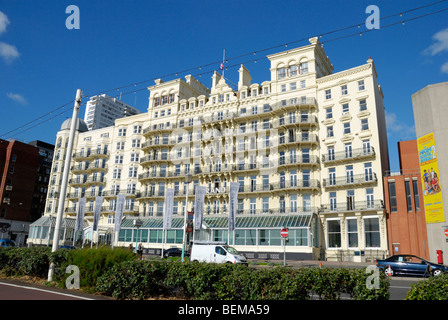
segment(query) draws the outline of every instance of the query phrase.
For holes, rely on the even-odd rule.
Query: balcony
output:
[[[266,192],[274,192],[293,189],[293,190],[302,189],[315,189],[320,188],[320,181],[316,179],[307,179],[303,180],[299,179],[290,180],[282,181],[274,183],[262,183],[260,184],[240,186],[239,193],[250,193],[255,192],[259,193]]]
[[[380,210],[384,209],[384,204],[382,200],[369,200],[365,201],[360,201],[341,203],[335,203],[322,205],[320,211],[324,213],[341,212],[364,211],[373,211]]]
[[[330,164],[341,163],[347,161],[351,162],[358,160],[363,160],[368,158],[375,157],[375,151],[373,147],[368,148],[360,148],[347,151],[336,152],[333,154],[322,155],[322,164]]]
[[[352,175],[348,175],[344,177],[338,177],[323,179],[323,185],[326,189],[342,187],[342,188],[347,187],[353,187],[371,184],[377,184],[377,177],[376,173],[366,173],[364,174]]]

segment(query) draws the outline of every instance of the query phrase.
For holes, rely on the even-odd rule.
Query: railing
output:
[[[350,201],[343,203],[334,203],[326,204],[322,205],[320,211],[325,212],[339,212],[356,211],[377,210],[384,209],[384,202],[381,200],[367,200],[363,201],[359,201],[351,202]]]
[[[375,156],[375,151],[373,147],[369,147],[371,148],[361,148],[350,150],[338,152],[336,152],[333,154],[322,155],[322,163],[326,163],[349,160],[352,161],[356,159],[358,159],[368,157]]]
[[[348,175],[344,177],[337,177],[325,179],[323,179],[323,186],[327,188],[334,187],[344,186],[357,185],[363,184],[376,183],[377,182],[377,178],[376,173],[366,173],[364,174],[352,175]]]

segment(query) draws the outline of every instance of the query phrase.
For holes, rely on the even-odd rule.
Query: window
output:
[[[296,213],[298,212],[297,201],[297,195],[295,194],[291,195],[290,196],[290,212],[292,213]]]
[[[255,214],[256,212],[256,198],[250,198],[250,214]]]
[[[414,198],[415,207],[416,211],[420,211],[420,207],[419,190],[418,182],[415,178],[412,182],[413,186]]]
[[[343,85],[342,87],[341,85],[341,95],[343,96],[348,94],[348,90],[347,85]]]
[[[374,208],[374,197],[373,188],[370,188],[366,189],[366,208]]]
[[[336,175],[335,170],[337,169],[333,168],[329,168],[329,185],[332,186],[336,185]]]
[[[341,231],[340,220],[338,219],[336,220],[327,220],[327,229],[328,247],[331,248],[337,248],[341,247]]]
[[[123,162],[123,156],[121,155],[116,155],[115,158],[115,164],[122,164]]]
[[[397,201],[396,196],[395,181],[390,181],[388,182],[389,194],[389,198],[390,208],[391,212],[397,212]]]
[[[357,219],[355,218],[351,218],[353,219],[348,219],[346,220],[347,224],[347,229],[348,247],[350,248],[354,248],[358,247],[358,236]]]
[[[347,210],[354,210],[355,208],[355,199],[354,190],[347,190]]]
[[[372,163],[365,163],[364,165],[365,181],[373,181],[373,174],[372,167]]]
[[[333,126],[328,126],[327,129],[327,138],[333,137],[334,135]]]
[[[282,84],[281,87],[281,92],[286,92],[286,84]]]
[[[361,119],[361,130],[364,131],[369,129],[368,119]]]
[[[361,100],[359,102],[360,111],[368,110],[367,109],[367,104],[365,99]]]
[[[328,160],[326,161],[331,161],[335,160],[335,154],[334,147],[329,147],[328,150],[328,154],[327,152]]]
[[[307,74],[309,70],[308,69],[308,62],[302,62],[304,63],[300,63],[300,74]]]
[[[364,80],[360,80],[359,82],[358,80],[358,91],[366,90],[365,89],[365,87]]]
[[[296,90],[297,89],[297,85],[296,82],[292,82],[294,83],[290,83],[290,90]]]
[[[305,80],[301,80],[300,83],[300,88],[306,88],[306,81]]]
[[[311,194],[303,194],[303,210],[306,212],[311,212]]]
[[[336,192],[330,192],[329,197],[330,207],[330,211],[336,211],[337,209],[337,203]]]
[[[344,115],[349,113],[349,104],[347,103],[345,104],[343,104],[342,107],[342,114]]]
[[[406,195],[407,211],[410,212],[413,210],[412,205],[412,196],[411,192],[410,181],[409,180],[405,180],[405,189]]]
[[[126,129],[124,128],[120,128],[118,131],[118,136],[126,136]]]
[[[282,67],[284,68],[280,68],[277,70],[278,78],[278,79],[282,79],[286,77],[286,68]]]
[[[347,165],[346,168],[346,183],[349,184],[354,182],[353,169],[353,165]]]
[[[297,76],[298,70],[298,69],[297,65],[293,65],[289,67],[289,75],[290,77]]]
[[[330,119],[333,118],[332,109],[332,107],[330,107],[326,109],[326,119]]]
[[[331,97],[331,89],[327,89],[329,90],[325,90],[325,98],[326,100],[331,99],[332,95]]]
[[[344,128],[344,134],[349,134],[351,131],[350,126],[350,122],[345,123],[343,124]]]
[[[124,148],[124,146],[125,142],[117,142],[116,150],[123,150]]]
[[[268,213],[269,211],[269,197],[263,197],[262,200],[262,212],[264,213]]]
[[[379,222],[379,218],[375,217],[371,217],[373,218],[365,218],[364,220],[365,240],[365,244],[366,248],[376,248],[380,247],[380,233]]]
[[[344,143],[345,157],[346,158],[352,158],[353,154],[352,156],[352,144],[350,143],[346,143],[345,145]]]

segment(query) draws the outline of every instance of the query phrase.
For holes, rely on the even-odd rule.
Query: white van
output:
[[[243,264],[248,265],[247,260],[245,256],[240,253],[234,248],[227,245],[226,242],[197,241],[194,241],[191,250],[190,257],[190,261],[206,262],[219,263],[228,263]]]

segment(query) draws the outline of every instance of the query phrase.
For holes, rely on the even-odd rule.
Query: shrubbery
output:
[[[160,295],[191,299],[212,300],[218,299],[241,300],[285,300],[289,299],[300,300],[310,299],[312,295],[322,299],[339,299],[344,292],[354,299],[389,299],[389,281],[380,273],[380,289],[368,289],[365,284],[369,275],[362,269],[309,268],[293,269],[281,267],[261,269],[248,268],[240,265],[199,263],[187,263],[164,261],[136,261],[118,264],[100,277],[95,288],[99,292],[120,299],[144,299]]]
[[[448,274],[444,274],[439,276],[433,277],[425,281],[420,281],[417,283],[412,285],[406,296],[405,300],[448,300]]]
[[[32,248],[0,248],[0,272],[6,275],[28,275],[46,279],[50,262],[55,264],[55,279],[61,286],[65,285],[65,279],[70,275],[65,273],[67,265],[76,265],[80,271],[80,283],[84,290],[97,292],[120,299],[141,299],[167,297],[187,299],[220,300],[226,299],[233,300],[304,300],[312,298],[333,300],[340,299],[342,295],[349,296],[354,299],[371,300],[389,299],[389,283],[384,274],[380,273],[380,289],[367,289],[366,280],[370,275],[362,269],[326,268],[304,268],[294,269],[282,267],[267,267],[258,269],[230,264],[185,263],[168,260],[138,260],[136,255],[127,249],[119,248],[80,249],[74,250],[61,249],[53,253],[48,247]]]

